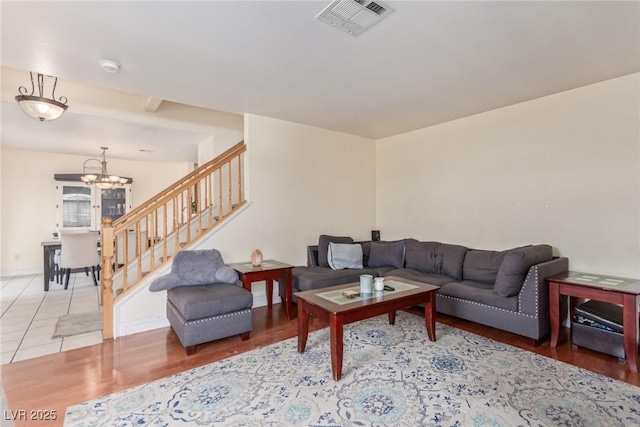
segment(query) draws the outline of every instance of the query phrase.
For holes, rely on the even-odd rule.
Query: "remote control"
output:
[[[391,286],[387,285],[386,286],[385,284],[383,289],[387,291],[395,291],[395,288]]]

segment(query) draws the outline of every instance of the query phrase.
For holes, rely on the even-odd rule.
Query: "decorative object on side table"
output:
[[[258,267],[262,264],[263,260],[263,255],[261,251],[257,249],[252,252],[251,257],[251,263],[253,267]]]

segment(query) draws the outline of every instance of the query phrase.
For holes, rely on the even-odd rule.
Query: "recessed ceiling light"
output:
[[[120,69],[120,64],[114,61],[110,60],[100,60],[99,63],[100,67],[105,71],[111,73],[118,73]]]

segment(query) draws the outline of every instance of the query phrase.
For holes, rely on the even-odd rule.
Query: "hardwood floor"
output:
[[[58,419],[48,421],[15,419],[16,426],[63,426],[65,410],[68,406],[158,379],[192,368],[296,336],[297,332],[297,320],[287,320],[283,307],[278,304],[272,310],[262,307],[254,309],[253,318],[254,329],[248,341],[241,341],[240,337],[233,337],[198,346],[196,354],[187,357],[177,338],[169,327],[106,341],[102,344],[86,347],[2,366],[2,384],[11,412],[25,410],[28,419],[31,410],[55,411]],[[611,377],[640,387],[640,375],[631,373],[627,365],[618,362],[616,358],[585,349],[573,349],[568,340],[567,330],[562,331],[560,343],[556,349],[550,348],[548,338],[536,346],[528,339],[516,335],[444,315],[438,315],[437,321]],[[327,326],[317,319],[311,319],[309,326],[310,332]],[[409,309],[416,314],[421,314],[418,309]]]

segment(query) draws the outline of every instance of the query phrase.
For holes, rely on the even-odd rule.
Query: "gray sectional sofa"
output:
[[[293,292],[320,288],[359,281],[360,274],[371,274],[375,276],[395,276],[441,286],[437,294],[436,307],[438,312],[465,319],[531,338],[537,342],[550,331],[549,316],[548,285],[544,278],[568,270],[568,259],[563,257],[553,257],[551,246],[542,244],[525,246],[502,251],[471,249],[463,246],[436,242],[421,242],[415,239],[406,239],[390,242],[355,242],[349,237],[321,235],[318,244],[307,247],[307,266],[293,268]],[[358,263],[358,253],[362,258]]]

